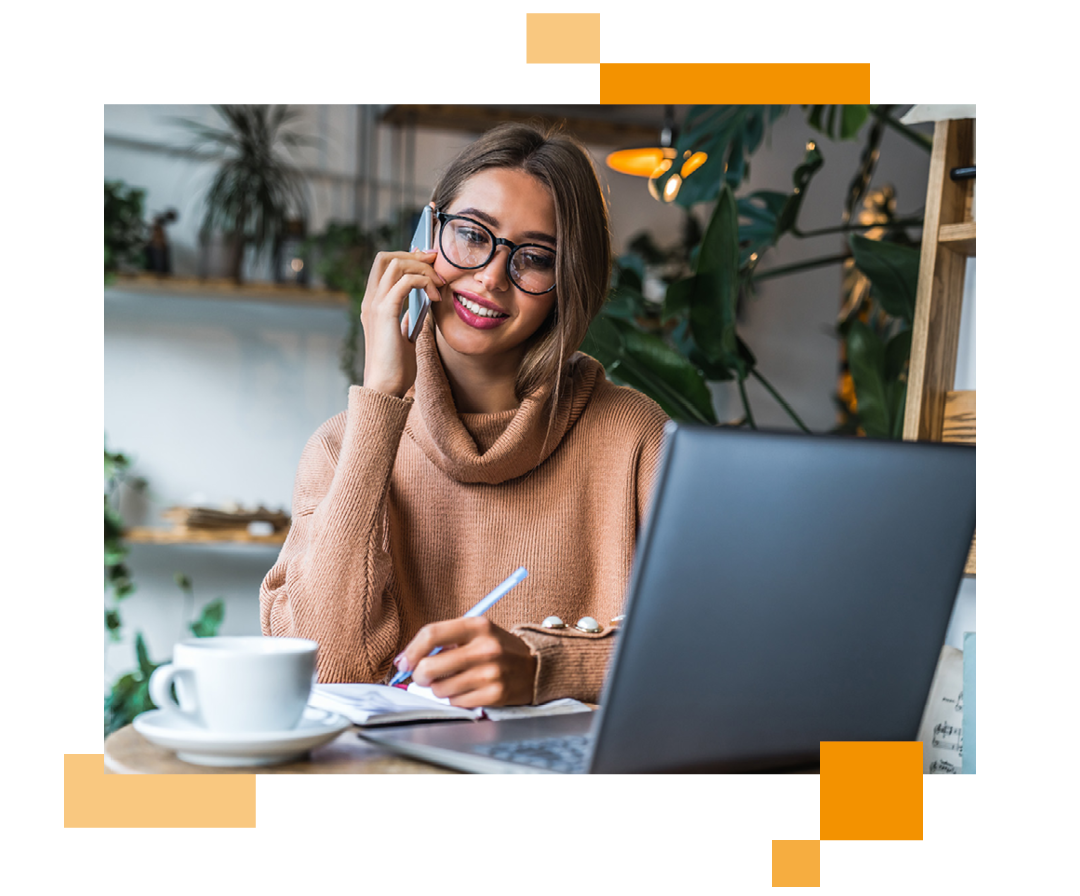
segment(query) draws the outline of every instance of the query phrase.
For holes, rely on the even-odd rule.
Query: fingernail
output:
[[[399,672],[403,672],[410,671],[409,661],[406,655],[403,651],[394,659],[393,663]]]

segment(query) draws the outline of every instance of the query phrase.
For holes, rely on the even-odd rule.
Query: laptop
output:
[[[817,767],[820,741],[915,741],[975,527],[976,492],[974,447],[698,427],[669,423],[653,501],[636,550],[622,625],[597,712],[511,720],[429,724],[362,732],[362,737],[392,751],[464,771],[621,773],[766,771]]]

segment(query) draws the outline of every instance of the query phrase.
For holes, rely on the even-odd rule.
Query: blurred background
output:
[[[556,122],[587,144],[609,202],[617,263],[609,305],[582,347],[604,363],[610,378],[649,393],[675,418],[705,423],[899,437],[933,124],[901,125],[907,107],[465,106],[106,106],[104,110],[105,246],[105,682],[107,731],[149,706],[144,681],[177,640],[196,634],[253,634],[259,632],[258,589],[287,531],[293,476],[304,443],[320,424],[345,408],[348,385],[360,381],[364,360],[358,301],[375,251],[407,248],[417,214],[447,162],[488,127],[508,119]],[[956,389],[974,389],[974,258],[969,260]],[[974,579],[966,579],[951,631],[974,630]],[[739,275],[724,286],[712,274],[737,258]]]

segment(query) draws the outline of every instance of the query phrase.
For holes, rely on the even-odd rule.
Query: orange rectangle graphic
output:
[[[675,103],[698,104],[728,103],[735,104],[868,104],[870,96],[870,63],[601,63],[600,68],[600,102],[606,104],[634,104]]]
[[[923,783],[922,742],[822,742],[820,746],[820,836],[822,840],[921,840],[923,836]]]

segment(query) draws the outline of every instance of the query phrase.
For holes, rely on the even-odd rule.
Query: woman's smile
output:
[[[505,312],[494,303],[471,293],[455,290],[453,294],[454,298],[454,308],[460,318],[469,326],[479,329],[490,329],[499,326],[509,319],[510,315]]]

